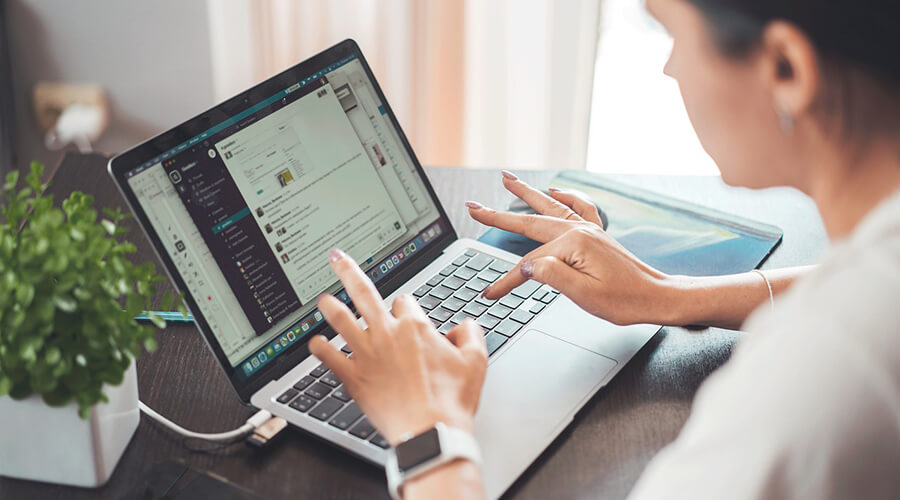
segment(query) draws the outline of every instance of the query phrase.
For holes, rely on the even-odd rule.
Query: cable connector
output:
[[[265,446],[267,444],[281,432],[281,431],[288,426],[286,420],[280,417],[271,417],[263,424],[256,427],[252,435],[247,438],[247,442],[248,444],[258,448]]]

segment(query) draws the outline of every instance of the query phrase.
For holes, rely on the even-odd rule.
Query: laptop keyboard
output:
[[[514,265],[485,254],[469,249],[412,293],[440,334],[446,335],[451,329],[468,318],[472,318],[483,328],[489,356],[498,351],[507,341],[518,333],[558,296],[559,292],[548,286],[532,281],[525,282],[500,300],[489,300],[481,297],[481,291],[511,269]],[[390,447],[385,439],[377,432],[345,390],[337,376],[321,363],[279,396],[277,402],[332,426],[372,445],[384,449]],[[346,344],[341,350],[349,356],[353,353]]]

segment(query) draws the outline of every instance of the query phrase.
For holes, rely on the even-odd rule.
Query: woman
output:
[[[833,246],[818,268],[712,278],[668,276],[639,261],[601,230],[595,209],[571,194],[558,191],[547,197],[504,172],[503,185],[544,215],[530,216],[496,212],[473,202],[467,204],[474,219],[545,242],[484,293],[496,299],[529,278],[555,286],[586,310],[617,323],[740,325],[747,331],[729,362],[702,385],[681,436],[650,463],[631,495],[636,498],[797,498],[896,497],[900,492],[900,313],[900,150],[900,11],[896,2],[868,0],[647,0],[647,8],[670,32],[675,42],[665,72],[678,81],[693,126],[728,184],[759,188],[784,184],[802,190],[815,200]],[[323,297],[318,305],[351,346],[355,357],[345,358],[322,338],[313,339],[310,349],[336,372],[376,426],[393,445],[440,422],[470,432],[487,360],[479,327],[468,321],[442,339],[410,297],[397,298],[391,315],[383,307],[373,286],[349,258],[335,250],[330,260],[370,328],[362,332],[349,311],[333,297]],[[406,498],[471,498],[481,495],[480,471],[472,462],[458,459],[404,485]],[[769,284],[777,297],[776,307],[769,308]]]

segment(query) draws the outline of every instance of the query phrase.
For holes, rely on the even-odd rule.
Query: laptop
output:
[[[317,296],[325,292],[351,303],[327,262],[328,249],[339,247],[359,262],[389,305],[397,294],[413,295],[442,335],[469,316],[483,327],[490,356],[486,380],[476,420],[476,436],[482,448],[486,495],[498,498],[563,430],[579,410],[660,328],[654,325],[616,326],[588,314],[554,289],[531,280],[496,302],[484,299],[480,292],[512,267],[520,257],[477,241],[459,238],[355,41],[346,40],[110,160],[109,171],[192,313],[198,327],[241,401],[284,418],[291,424],[362,459],[383,467],[389,448],[335,376],[308,352],[307,340],[320,333],[349,355],[350,351],[316,308]]]

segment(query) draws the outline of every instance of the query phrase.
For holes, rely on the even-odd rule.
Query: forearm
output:
[[[768,302],[769,298],[768,288],[762,278],[754,272],[732,275],[706,277],[672,276],[668,290],[669,316],[666,323],[672,325],[699,325],[738,329],[750,313],[763,303]],[[812,266],[803,266],[763,271],[772,286],[772,291],[776,295],[790,287],[794,280],[809,271]]]
[[[450,499],[479,499],[484,498],[483,482],[480,468],[472,462],[467,460],[456,460],[408,482],[403,486],[402,497],[406,500],[441,498]]]

